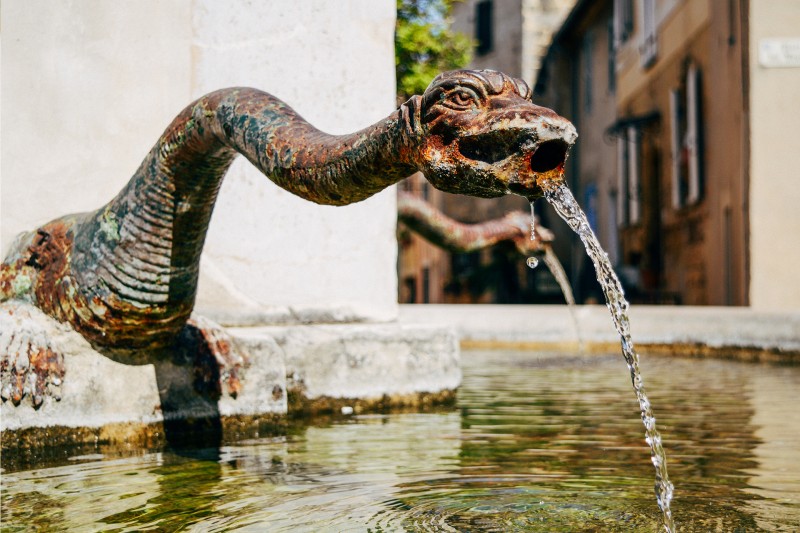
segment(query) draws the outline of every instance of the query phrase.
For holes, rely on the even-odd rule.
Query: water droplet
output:
[[[536,268],[538,266],[539,262],[538,258],[531,256],[532,257],[528,257],[526,262],[527,266],[531,268],[532,269]]]
[[[531,241],[536,241],[535,226],[535,214],[534,201],[531,201],[530,204],[531,215],[530,232],[530,237]],[[529,266],[534,269],[536,265],[531,266],[529,258]],[[535,263],[538,264],[538,261]]]

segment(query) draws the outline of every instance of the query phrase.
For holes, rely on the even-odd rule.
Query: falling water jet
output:
[[[561,290],[567,304],[570,315],[578,342],[578,353],[582,354],[586,352],[585,344],[577,315],[577,308],[573,293],[567,276],[562,265],[551,246],[546,246],[544,254],[543,261],[554,277]]]
[[[551,246],[544,246],[544,252],[543,261],[554,277],[561,290],[567,304],[568,308],[578,341],[578,349],[579,353],[585,353],[585,347],[576,313],[576,305],[574,297],[569,281],[561,264]],[[530,237],[531,241],[536,241],[535,200],[530,200],[530,207],[531,218],[530,223]],[[537,267],[539,263],[539,259],[533,256],[527,258],[526,262],[527,266],[533,269]]]
[[[621,339],[622,352],[629,369],[633,386],[639,403],[642,421],[645,427],[645,439],[651,449],[651,458],[656,471],[655,482],[655,492],[658,506],[662,512],[664,529],[670,533],[676,531],[670,507],[670,503],[673,496],[673,486],[668,477],[666,457],[662,444],[662,439],[655,425],[656,420],[644,389],[639,367],[639,356],[635,349],[631,338],[628,313],[629,305],[625,298],[621,284],[611,266],[607,255],[601,247],[584,214],[569,190],[561,180],[541,179],[538,183],[544,191],[545,196],[559,215],[581,239],[595,267],[598,280],[602,288],[617,331]]]

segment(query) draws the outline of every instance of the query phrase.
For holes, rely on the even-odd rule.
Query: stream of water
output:
[[[632,383],[640,408],[642,421],[645,427],[645,439],[651,450],[651,459],[655,469],[655,492],[658,505],[662,512],[664,529],[668,532],[676,531],[670,506],[673,495],[673,486],[668,477],[666,457],[662,444],[662,439],[656,427],[656,420],[653,414],[650,402],[645,392],[639,365],[639,356],[634,347],[631,337],[628,313],[629,307],[620,282],[613,269],[606,253],[602,248],[585,215],[567,187],[562,181],[547,180],[541,183],[546,198],[556,211],[579,236],[595,268],[598,280],[603,290],[615,327],[621,338],[622,352],[629,369]]]
[[[573,317],[573,321],[576,322],[576,332],[578,332],[577,325],[577,319],[574,312],[575,301],[569,280],[563,267],[552,248],[548,246],[545,249],[543,260],[555,279],[562,291],[565,301],[569,305],[570,311]]]
[[[543,261],[555,279],[561,290],[568,307],[578,341],[579,349],[580,353],[584,351],[584,346],[576,313],[576,304],[569,280],[565,272],[561,263],[550,245],[544,245],[544,250]],[[535,242],[536,238],[535,206],[535,202],[531,200],[530,205],[531,222],[530,220],[530,240]],[[532,256],[527,258],[526,263],[531,269],[535,269],[539,263],[539,258]]]

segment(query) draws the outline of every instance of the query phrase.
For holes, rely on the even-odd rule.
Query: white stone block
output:
[[[193,367],[162,360],[150,364],[136,365],[119,363],[95,351],[83,337],[29,305],[15,302],[0,304],[0,327],[4,328],[3,335],[11,325],[16,333],[34,331],[49,338],[52,346],[64,354],[65,373],[59,401],[47,395],[42,405],[35,410],[28,396],[16,407],[9,399],[0,403],[0,428],[4,430],[55,426],[95,428],[110,424],[131,422],[145,424],[160,422],[166,418],[178,419],[242,415],[283,415],[287,413],[286,375],[282,349],[271,338],[265,337],[249,341],[246,347],[249,364],[241,381],[242,388],[235,399],[224,393],[219,400],[214,401],[200,395],[193,389]]]
[[[456,390],[461,383],[460,355],[457,338],[451,329],[435,326],[402,325],[396,324],[328,325],[253,328],[237,328],[231,331],[246,346],[251,339],[267,336],[273,337],[283,349],[286,357],[287,386],[310,400],[322,398],[349,399],[374,399],[423,393],[437,393]]]

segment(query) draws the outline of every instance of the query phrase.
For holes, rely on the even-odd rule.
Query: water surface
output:
[[[634,347],[631,335],[629,319],[629,304],[624,296],[624,291],[607,255],[593,231],[585,214],[576,201],[570,191],[562,180],[551,181],[547,180],[542,183],[546,198],[562,218],[581,239],[596,271],[596,277],[603,291],[615,327],[620,336],[623,355],[630,373],[632,383],[640,408],[640,415],[645,428],[645,439],[651,449],[651,459],[655,469],[655,482],[654,489],[658,506],[662,510],[664,530],[668,533],[673,533],[675,529],[671,506],[674,488],[669,479],[666,454],[663,447],[662,437],[656,427],[656,421],[650,401],[645,391],[644,383],[640,368],[639,354]]]
[[[585,356],[523,352],[469,351],[463,353],[464,379],[456,408],[437,412],[342,417],[293,426],[285,436],[247,440],[217,448],[190,450],[128,450],[101,446],[49,468],[2,473],[2,531],[10,531],[526,531],[658,531],[662,519],[652,497],[652,468],[648,446],[643,442],[639,408],[618,354]],[[670,473],[677,486],[672,508],[679,531],[796,531],[800,526],[800,422],[794,409],[796,393],[800,388],[800,368],[749,364],[726,361],[642,357],[651,400],[658,405],[659,423],[670,459]]]

